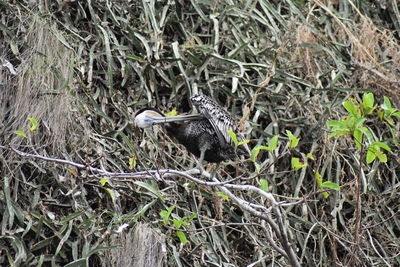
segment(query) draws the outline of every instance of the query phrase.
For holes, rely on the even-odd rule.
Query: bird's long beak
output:
[[[197,120],[205,118],[203,115],[199,114],[193,114],[189,115],[179,115],[171,117],[150,117],[151,119],[153,124],[159,124],[171,122],[188,121],[193,120]]]
[[[154,112],[144,112],[139,114],[139,115],[135,117],[135,125],[136,125],[141,128],[147,128],[157,124],[161,124],[165,123],[174,122],[184,121],[197,120],[204,119],[204,117],[202,114],[180,115],[172,117],[163,117],[158,114]]]

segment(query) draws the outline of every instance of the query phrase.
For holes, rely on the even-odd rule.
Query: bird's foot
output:
[[[204,174],[206,171],[202,165],[198,165],[197,167],[196,165],[196,169],[198,169],[200,173],[200,175]]]
[[[205,169],[204,169],[203,165],[197,165],[196,168],[199,172],[199,175],[205,177],[210,178],[211,176],[211,174]]]

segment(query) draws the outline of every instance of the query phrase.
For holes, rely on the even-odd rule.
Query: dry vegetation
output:
[[[365,149],[357,149],[351,136],[329,139],[327,121],[343,119],[347,114],[341,104],[347,99],[361,100],[363,92],[374,92],[377,111],[386,95],[398,109],[400,98],[400,12],[396,1],[353,0],[273,1],[264,0],[244,1],[49,1],[0,1],[0,189],[1,234],[0,239],[0,265],[7,266],[394,266],[400,265],[400,200],[399,119],[395,118],[391,126],[374,112],[365,123],[376,139],[390,146],[387,163],[376,161],[370,164],[365,163]],[[192,111],[187,97],[198,92],[209,95],[220,103],[246,127],[251,146],[264,145],[275,135],[280,135],[278,148],[272,152],[262,151],[256,160],[262,169],[257,172],[252,161],[223,163],[213,183],[193,170],[197,160],[158,129],[143,132],[132,127],[132,115],[140,107],[151,106],[167,112],[175,108],[183,113]],[[175,224],[164,222],[159,213],[173,206],[171,220],[198,215],[180,230],[186,235],[187,243],[181,244]],[[340,191],[329,191],[330,196],[325,198],[318,187],[314,171],[340,186]],[[288,148],[286,129],[302,139],[296,148]],[[296,171],[291,166],[291,157],[301,158],[309,165]],[[29,116],[40,122],[37,131],[30,131]],[[268,181],[269,193],[259,190],[261,178]],[[16,129],[24,131],[28,138],[15,134]],[[314,160],[305,156],[312,152]]]

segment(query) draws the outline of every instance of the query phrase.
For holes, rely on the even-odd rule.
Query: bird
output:
[[[205,95],[195,95],[189,98],[198,111],[198,114],[182,115],[171,117],[165,117],[159,110],[152,108],[143,108],[136,112],[134,122],[139,128],[148,128],[154,125],[160,124],[164,124],[168,135],[174,138],[185,147],[191,153],[199,158],[199,167],[202,167],[202,162],[205,161],[213,163],[219,163],[226,160],[233,160],[239,155],[250,154],[250,150],[246,142],[242,146],[236,147],[232,139],[229,134],[230,129],[234,132],[239,142],[245,140],[242,134],[238,129],[235,119],[224,109],[214,101]]]

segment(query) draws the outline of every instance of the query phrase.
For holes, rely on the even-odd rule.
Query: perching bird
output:
[[[239,131],[235,120],[231,117],[229,113],[208,97],[203,95],[196,95],[191,97],[191,101],[201,114],[174,116],[176,117],[166,117],[158,110],[151,108],[145,108],[138,111],[135,117],[135,123],[138,127],[147,128],[157,124],[164,124],[168,134],[176,139],[187,148],[187,150],[199,158],[199,165],[201,166],[203,160],[210,162],[214,162],[218,163],[225,160],[233,159],[240,155],[248,153],[250,156],[250,150],[246,143],[236,149],[235,145],[228,132],[230,129],[236,134],[238,141],[245,140]]]

